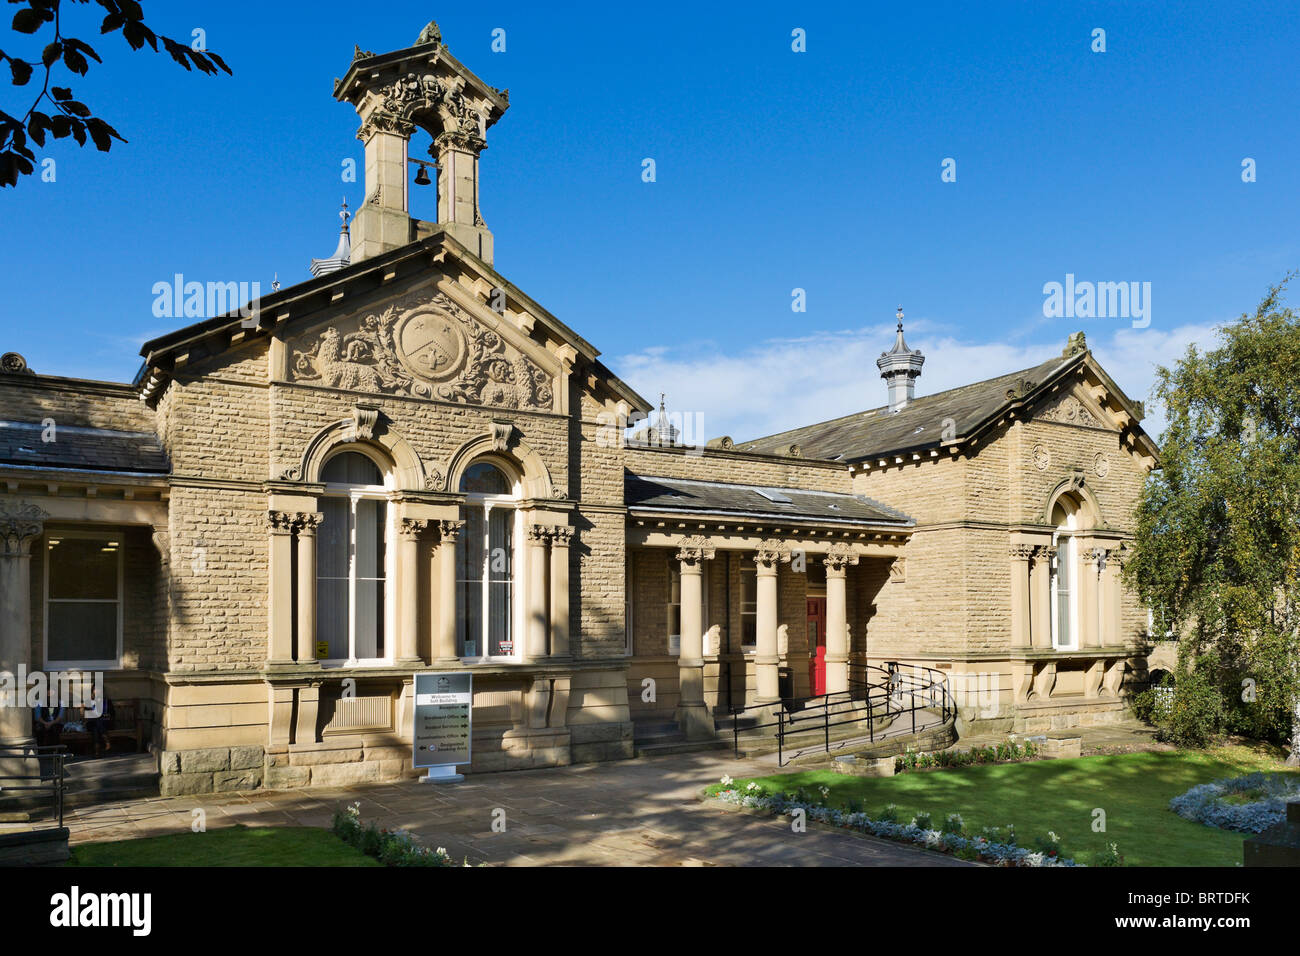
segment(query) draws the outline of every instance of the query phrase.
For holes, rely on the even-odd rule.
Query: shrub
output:
[[[930,813],[923,812],[916,814],[912,821],[912,825],[922,830],[929,830],[933,829],[932,821],[932,817]]]
[[[1193,666],[1181,669],[1170,701],[1162,717],[1157,711],[1158,737],[1182,747],[1197,748],[1208,746],[1222,733],[1225,719],[1225,696],[1215,680],[1218,662],[1214,654],[1207,654],[1198,659]]]
[[[1262,773],[1253,773],[1241,777],[1224,779],[1193,787],[1169,802],[1170,809],[1184,818],[1220,829],[1257,833],[1285,819],[1287,800],[1300,798],[1300,779],[1281,775],[1268,776]]]
[[[1096,865],[1100,867],[1109,867],[1122,866],[1124,859],[1118,849],[1117,844],[1112,842],[1108,844],[1106,850],[1099,854],[1096,861]]]
[[[947,834],[962,835],[965,829],[964,825],[964,821],[960,814],[954,813],[947,816],[941,829],[942,833]]]

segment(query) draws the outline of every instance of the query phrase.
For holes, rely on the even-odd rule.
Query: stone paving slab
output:
[[[746,812],[697,799],[700,790],[725,774],[740,777],[771,773],[770,765],[712,753],[674,755],[552,769],[472,775],[463,784],[427,785],[414,780],[343,789],[313,789],[142,799],[77,811],[68,818],[71,844],[190,832],[193,809],[204,809],[208,829],[226,826],[328,826],[335,808],[359,802],[363,819],[383,827],[409,829],[423,844],[444,847],[456,858],[495,865],[802,866],[970,866],[945,855],[849,832],[810,826],[804,834],[791,831],[789,820]],[[496,810],[504,810],[506,832],[493,832]]]

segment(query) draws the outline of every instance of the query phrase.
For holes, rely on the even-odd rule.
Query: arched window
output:
[[[1052,515],[1057,527],[1052,538],[1055,552],[1051,575],[1052,629],[1052,647],[1059,649],[1075,649],[1078,645],[1078,590],[1080,554],[1076,534],[1080,529],[1080,515],[1078,507],[1069,498],[1062,498]]]
[[[514,578],[517,542],[522,526],[517,512],[518,488],[502,469],[488,461],[471,464],[461,477],[459,490],[467,495],[464,510],[465,528],[457,543],[458,632],[461,656],[472,659],[517,658],[521,650],[517,636]]]
[[[384,662],[392,656],[387,641],[387,573],[390,536],[386,480],[379,466],[366,455],[348,450],[327,460],[320,476],[327,489],[319,500],[323,521],[317,533],[317,656],[332,663]]]

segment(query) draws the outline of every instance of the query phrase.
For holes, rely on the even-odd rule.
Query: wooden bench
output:
[[[120,743],[130,743],[132,752],[142,752],[149,737],[149,721],[143,714],[137,700],[114,702],[113,727],[103,734],[109,745],[108,753],[118,750]],[[82,753],[89,756],[99,756],[94,752],[95,744],[94,735],[89,731],[71,731],[65,728],[60,735],[60,743],[65,744],[71,753]],[[84,713],[79,709],[69,723],[85,723]]]

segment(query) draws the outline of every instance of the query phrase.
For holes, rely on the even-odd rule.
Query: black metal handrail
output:
[[[50,792],[59,828],[63,827],[66,784],[66,763],[69,755],[65,744],[47,746],[27,745],[0,745],[0,763],[6,758],[29,758],[35,760],[37,769],[36,774],[10,774],[0,773],[0,799],[14,792]],[[11,785],[10,781],[19,781],[19,785]]]
[[[947,675],[935,669],[915,664],[909,674],[896,662],[887,662],[884,666],[864,665],[869,677],[873,672],[881,678],[876,681],[848,680],[849,690],[798,698],[782,698],[773,721],[749,725],[745,731],[761,731],[775,726],[778,749],[778,766],[784,766],[785,740],[798,724],[811,725],[821,723],[824,751],[830,753],[830,728],[865,723],[869,741],[874,743],[876,719],[890,719],[910,713],[913,735],[917,730],[916,711],[940,709],[943,724],[956,714],[955,700],[948,685]],[[733,754],[739,758],[740,719],[746,711],[769,711],[770,703],[730,708],[733,736]],[[832,710],[838,705],[864,703],[862,708],[852,707],[839,711],[832,721]],[[881,703],[885,711],[878,716],[876,711]]]

